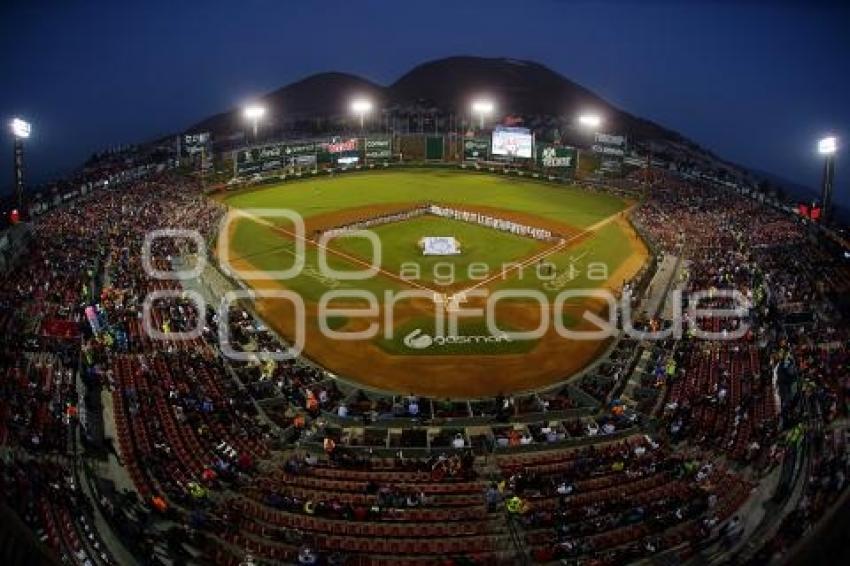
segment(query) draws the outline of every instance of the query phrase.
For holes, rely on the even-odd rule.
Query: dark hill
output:
[[[385,89],[365,79],[347,73],[330,72],[316,74],[276,90],[258,99],[268,110],[268,118],[266,124],[274,127],[281,126],[276,122],[282,117],[288,122],[338,116],[347,113],[349,103],[352,97],[357,95],[368,96],[379,105],[383,102]],[[210,131],[218,135],[226,135],[245,129],[246,124],[241,115],[241,108],[233,108],[225,112],[209,117],[191,127],[188,131]]]
[[[653,123],[633,116],[615,107],[592,92],[538,63],[501,58],[488,58],[457,56],[433,61],[417,66],[387,88],[350,74],[333,72],[317,74],[274,91],[260,99],[269,109],[269,126],[276,129],[306,120],[332,120],[348,114],[347,105],[353,96],[360,94],[372,97],[378,106],[404,112],[419,108],[435,109],[441,113],[466,114],[472,97],[486,95],[495,100],[499,114],[521,115],[530,119],[546,119],[569,118],[584,110],[598,111],[605,115],[609,130],[644,139],[684,141],[680,136]],[[189,131],[211,131],[221,137],[244,129],[246,125],[239,114],[240,109],[235,108],[206,119],[191,127]]]

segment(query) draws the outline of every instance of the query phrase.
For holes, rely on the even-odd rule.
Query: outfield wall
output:
[[[356,165],[394,163],[418,163],[479,164],[483,166],[506,167],[544,174],[574,178],[580,161],[578,148],[541,143],[531,158],[511,158],[491,155],[489,137],[469,138],[454,132],[443,134],[372,134],[364,136],[346,136],[283,140],[235,149],[222,154],[222,159],[233,162],[233,178],[245,178],[337,168]],[[466,144],[476,146],[472,151]]]

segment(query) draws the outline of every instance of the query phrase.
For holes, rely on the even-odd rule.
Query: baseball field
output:
[[[221,198],[230,211],[217,243],[224,269],[256,291],[292,291],[290,298],[257,298],[256,309],[266,322],[288,340],[303,344],[304,355],[345,379],[378,389],[457,398],[472,398],[539,388],[566,379],[594,360],[611,340],[566,338],[558,329],[595,330],[583,313],[607,314],[607,303],[584,291],[606,289],[616,292],[645,263],[648,251],[625,217],[631,204],[610,194],[525,178],[450,170],[406,169],[308,178],[229,193]],[[427,238],[437,242],[436,252],[423,247]]]

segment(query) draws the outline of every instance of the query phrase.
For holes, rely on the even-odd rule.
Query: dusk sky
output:
[[[142,141],[179,130],[204,117],[313,73],[334,70],[351,72],[386,85],[417,64],[449,55],[501,56],[539,61],[626,110],[678,131],[729,160],[813,187],[820,182],[821,161],[814,148],[819,136],[832,131],[846,142],[838,158],[837,201],[850,205],[850,3],[725,1],[695,2],[574,2],[547,0],[416,2],[343,1],[139,2],[32,2],[3,2],[0,11],[0,118],[22,115],[33,123],[34,135],[27,147],[28,182],[44,181],[72,170],[93,151],[117,144]],[[0,166],[0,190],[9,190],[12,178],[11,137],[4,128]]]

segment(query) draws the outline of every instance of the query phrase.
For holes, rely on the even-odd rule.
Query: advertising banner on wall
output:
[[[281,145],[275,144],[241,150],[237,151],[235,165],[237,175],[249,175],[271,170],[282,167],[284,157],[283,150]]]
[[[595,153],[611,156],[619,157],[623,157],[625,153],[624,149],[616,147],[597,144],[594,144],[592,148]]]
[[[210,152],[211,136],[209,132],[198,132],[200,133],[188,134],[183,134],[181,141],[181,151],[183,155],[190,156],[199,154],[203,151]]]
[[[320,144],[327,153],[336,154],[347,152],[356,151],[358,150],[358,141],[356,138],[344,139],[335,138],[332,141]]]
[[[593,147],[592,148],[594,152],[607,156],[614,157],[621,157],[625,155],[626,145],[626,140],[624,136],[600,133],[596,133]]]
[[[236,152],[235,171],[237,176],[250,175],[270,172],[288,167],[301,167],[318,163],[336,163],[340,161],[340,157],[347,158],[358,157],[360,153],[357,138],[334,138],[330,140],[317,140],[293,142],[284,142],[243,149]]]
[[[625,137],[618,135],[613,135],[601,133],[595,133],[595,142],[599,144],[617,146],[621,147],[625,145]]]
[[[464,160],[482,160],[487,159],[491,142],[487,139],[473,138],[468,138],[463,141],[463,154]]]
[[[537,144],[538,161],[541,167],[548,168],[575,168],[577,163],[576,149],[572,147],[562,146],[556,146],[549,144]]]
[[[317,162],[317,156],[314,154],[308,154],[306,155],[296,155],[288,157],[288,164],[292,166],[303,167],[310,166],[314,166]]]
[[[281,144],[283,153],[288,156],[299,155],[315,155],[322,152],[321,142],[308,141],[306,142],[292,142]]]
[[[364,140],[364,154],[366,159],[388,159],[392,157],[392,147],[391,138],[387,137],[369,137]]]
[[[361,154],[358,138],[343,139],[335,138],[330,142],[324,145],[324,149],[326,153],[331,155],[335,164],[343,166],[353,165],[361,161]]]

